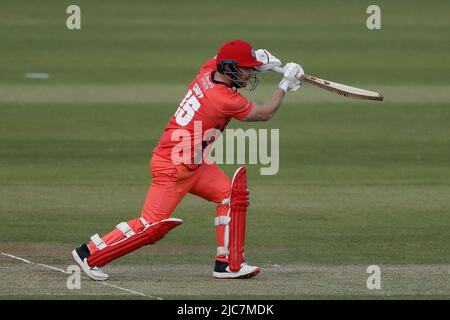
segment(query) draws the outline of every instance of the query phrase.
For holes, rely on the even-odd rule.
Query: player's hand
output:
[[[285,71],[283,75],[283,78],[277,87],[285,91],[296,91],[303,85],[303,81],[302,76],[304,75],[304,71],[302,67],[298,64],[294,63],[290,63],[286,64],[285,68],[284,66]]]
[[[255,51],[256,59],[264,64],[260,66],[255,68],[257,71],[263,73],[271,71],[274,67],[278,67],[281,66],[281,61],[269,52],[268,50],[264,49],[259,49]]]

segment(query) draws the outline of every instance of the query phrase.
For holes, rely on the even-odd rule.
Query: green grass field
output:
[[[160,1],[77,1],[82,11],[82,30],[70,31],[65,27],[66,8],[72,1],[46,1],[2,0],[0,11],[0,187],[0,298],[5,299],[223,299],[450,299],[450,82],[449,1],[377,1],[382,13],[382,30],[367,30],[366,25],[368,1],[228,1],[225,8],[212,1],[178,2]],[[274,176],[259,176],[260,165],[248,165],[251,200],[248,216],[246,260],[263,268],[260,276],[248,281],[215,282],[211,276],[215,250],[214,205],[189,195],[172,215],[186,222],[158,244],[144,248],[105,267],[112,277],[105,285],[83,279],[80,291],[66,288],[67,275],[39,264],[65,269],[73,263],[69,254],[74,246],[87,241],[92,234],[108,232],[118,223],[138,216],[150,181],[149,160],[161,133],[201,63],[212,56],[223,42],[236,37],[270,50],[284,62],[301,62],[306,72],[334,81],[383,92],[386,101],[380,103],[348,100],[308,85],[289,97],[271,122],[255,124],[232,122],[230,128],[280,128],[280,172]],[[256,92],[243,94],[261,103],[270,95],[281,76],[267,73]],[[367,290],[367,266],[380,265],[382,284],[381,290]],[[25,72],[48,72],[49,79],[24,79]],[[230,176],[238,165],[220,165]],[[29,260],[34,264],[15,259],[5,254]]]

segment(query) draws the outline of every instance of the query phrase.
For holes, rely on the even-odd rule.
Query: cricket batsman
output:
[[[190,84],[184,98],[163,132],[158,144],[153,153],[150,166],[152,180],[139,218],[117,224],[116,228],[101,238],[97,233],[91,237],[88,244],[83,244],[72,251],[72,256],[90,279],[102,281],[108,279],[108,275],[100,268],[107,264],[146,245],[153,244],[161,239],[169,232],[182,223],[182,220],[171,217],[172,213],[188,192],[216,204],[215,220],[217,247],[213,277],[217,279],[241,279],[255,277],[260,271],[259,267],[249,265],[245,262],[244,255],[246,212],[249,205],[249,196],[245,167],[239,168],[231,180],[216,164],[196,161],[207,151],[209,146],[217,137],[205,138],[204,133],[210,130],[223,131],[232,118],[248,122],[269,120],[277,112],[287,91],[297,91],[303,84],[295,75],[304,75],[302,67],[295,63],[288,63],[284,68],[283,78],[273,93],[264,104],[258,104],[245,98],[238,90],[242,88],[254,91],[259,81],[259,74],[281,66],[281,61],[264,49],[254,50],[250,44],[241,40],[233,40],[222,45],[213,59],[208,60],[202,65],[194,79]],[[190,133],[188,144],[194,146],[188,150],[183,147],[184,157],[179,157],[179,137],[176,132],[181,129]],[[194,127],[201,123],[201,137]]]

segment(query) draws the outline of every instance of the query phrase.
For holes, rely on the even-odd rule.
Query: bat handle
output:
[[[271,69],[273,71],[278,73],[283,74],[285,70],[284,71],[284,67],[275,67]],[[302,77],[297,74],[296,77],[299,80],[301,80]]]

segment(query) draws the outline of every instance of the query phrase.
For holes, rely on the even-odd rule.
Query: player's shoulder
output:
[[[211,88],[207,90],[207,94],[212,98],[214,98],[214,100],[219,101],[222,103],[229,103],[235,100],[236,99],[243,98],[243,96],[238,92],[226,85],[222,83],[220,83],[214,82],[211,78],[211,82],[212,86]]]
[[[210,72],[216,70],[216,61],[215,57],[213,58],[211,58],[205,61],[204,62],[200,68],[199,70],[199,74],[207,72]]]
[[[241,101],[246,100],[245,97],[235,90],[224,83],[219,81],[214,80],[214,75],[217,71],[216,61],[215,57],[205,61],[199,71],[193,85],[194,86],[198,85],[202,91],[209,99],[211,101],[217,104],[224,105],[232,104],[241,103]]]
[[[209,96],[217,98],[228,99],[235,96],[240,94],[222,82],[214,80],[214,75],[217,71],[215,64],[215,58],[204,64],[200,70],[196,78],[196,82],[200,84],[204,92]]]

